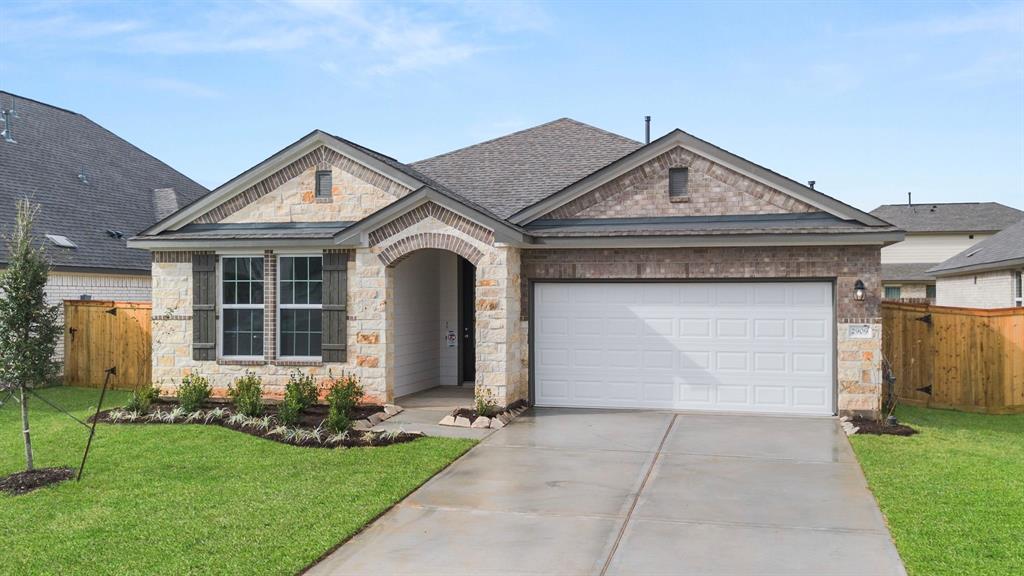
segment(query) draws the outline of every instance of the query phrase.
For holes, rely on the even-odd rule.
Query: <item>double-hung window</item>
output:
[[[321,359],[322,320],[322,256],[281,256],[279,262],[279,357],[286,358]]]
[[[264,322],[263,257],[221,257],[221,300],[222,316],[221,323],[222,341],[221,356],[228,358],[262,358],[264,354],[264,341],[263,326]]]

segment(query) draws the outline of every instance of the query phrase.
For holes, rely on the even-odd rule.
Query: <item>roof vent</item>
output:
[[[117,230],[107,229],[106,232],[110,237],[117,239],[123,239],[124,237],[124,233],[120,231]]]
[[[650,138],[651,120],[651,115],[646,115],[645,118],[645,144],[649,144],[651,140]]]
[[[967,253],[965,257],[969,258],[981,251],[981,248],[978,248],[974,250],[968,253]]]
[[[808,187],[812,189],[812,190],[815,189],[816,181],[814,180],[809,180],[808,183]]]
[[[58,247],[72,249],[77,248],[77,245],[67,237],[62,235],[46,234],[46,238],[52,243]]]
[[[9,109],[5,108],[0,105],[0,123],[2,123],[4,127],[0,134],[5,142],[13,144],[17,143],[13,136],[13,119],[19,118],[15,108],[15,99],[12,95],[11,102],[11,106]]]
[[[82,168],[81,168],[77,176],[77,177],[80,182],[80,183],[88,185],[89,184],[86,173],[84,167]]]

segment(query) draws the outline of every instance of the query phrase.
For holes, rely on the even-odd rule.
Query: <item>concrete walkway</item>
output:
[[[474,429],[439,425],[440,420],[458,407],[472,407],[474,403],[474,388],[471,384],[466,386],[439,386],[397,398],[394,402],[403,408],[403,412],[374,427],[374,430],[387,431],[394,430],[419,431],[433,437],[453,437],[483,439],[495,431],[490,429]]]
[[[746,575],[882,576],[906,574],[847,440],[835,420],[682,414],[659,412],[536,409],[491,436],[308,572],[315,575],[368,574],[421,575],[517,574]]]

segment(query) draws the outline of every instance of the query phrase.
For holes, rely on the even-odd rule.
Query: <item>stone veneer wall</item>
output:
[[[751,247],[618,249],[525,250],[522,254],[521,317],[522,343],[528,343],[529,282],[533,280],[636,279],[718,280],[723,279],[835,279],[836,291],[838,407],[841,413],[877,413],[881,406],[881,387],[880,248],[865,246],[818,246],[814,247]],[[869,324],[872,328],[871,339],[848,339],[846,330],[850,324]],[[853,300],[853,286],[859,278],[866,286],[867,297],[861,302]]]
[[[584,195],[556,209],[542,218],[548,219],[723,215],[816,212],[816,208],[683,148],[676,147]],[[669,199],[669,170],[673,168],[688,168],[688,196],[684,199]]]
[[[281,397],[291,371],[297,369],[323,380],[330,371],[337,375],[343,372],[353,373],[360,377],[366,391],[368,401],[382,402],[388,400],[383,368],[378,360],[383,354],[385,341],[376,335],[384,323],[382,302],[385,297],[383,283],[376,280],[384,271],[378,260],[366,250],[361,250],[349,261],[348,334],[348,361],[344,363],[299,363],[274,359],[274,314],[267,313],[265,349],[268,353],[264,361],[250,362],[198,361],[192,360],[192,268],[190,252],[155,252],[152,266],[153,292],[153,381],[168,392],[175,389],[184,375],[197,372],[209,378],[217,396],[226,395],[227,387],[248,369],[262,376],[265,392],[270,397]],[[265,269],[265,303],[276,298],[276,289],[270,285],[274,269]],[[274,258],[270,252],[264,258]]]

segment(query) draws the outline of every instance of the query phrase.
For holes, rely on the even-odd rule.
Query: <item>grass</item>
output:
[[[1024,573],[1024,415],[1000,416],[972,414],[902,406],[897,413],[900,420],[919,430],[920,434],[907,438],[888,436],[853,436],[851,440],[871,487],[887,519],[898,550],[911,576],[942,576],[946,575],[999,576]]]
[[[82,483],[68,482],[16,497],[0,494],[0,574],[294,574],[351,535],[470,448],[474,441],[430,437],[383,448],[319,449],[288,446],[214,426],[99,425]],[[87,436],[87,429],[35,399],[30,406],[37,467],[78,465]],[[12,403],[0,409],[0,477],[24,467],[18,407]],[[58,388],[41,392],[84,420],[99,397],[98,390]],[[127,393],[108,393],[106,406],[126,401]]]

